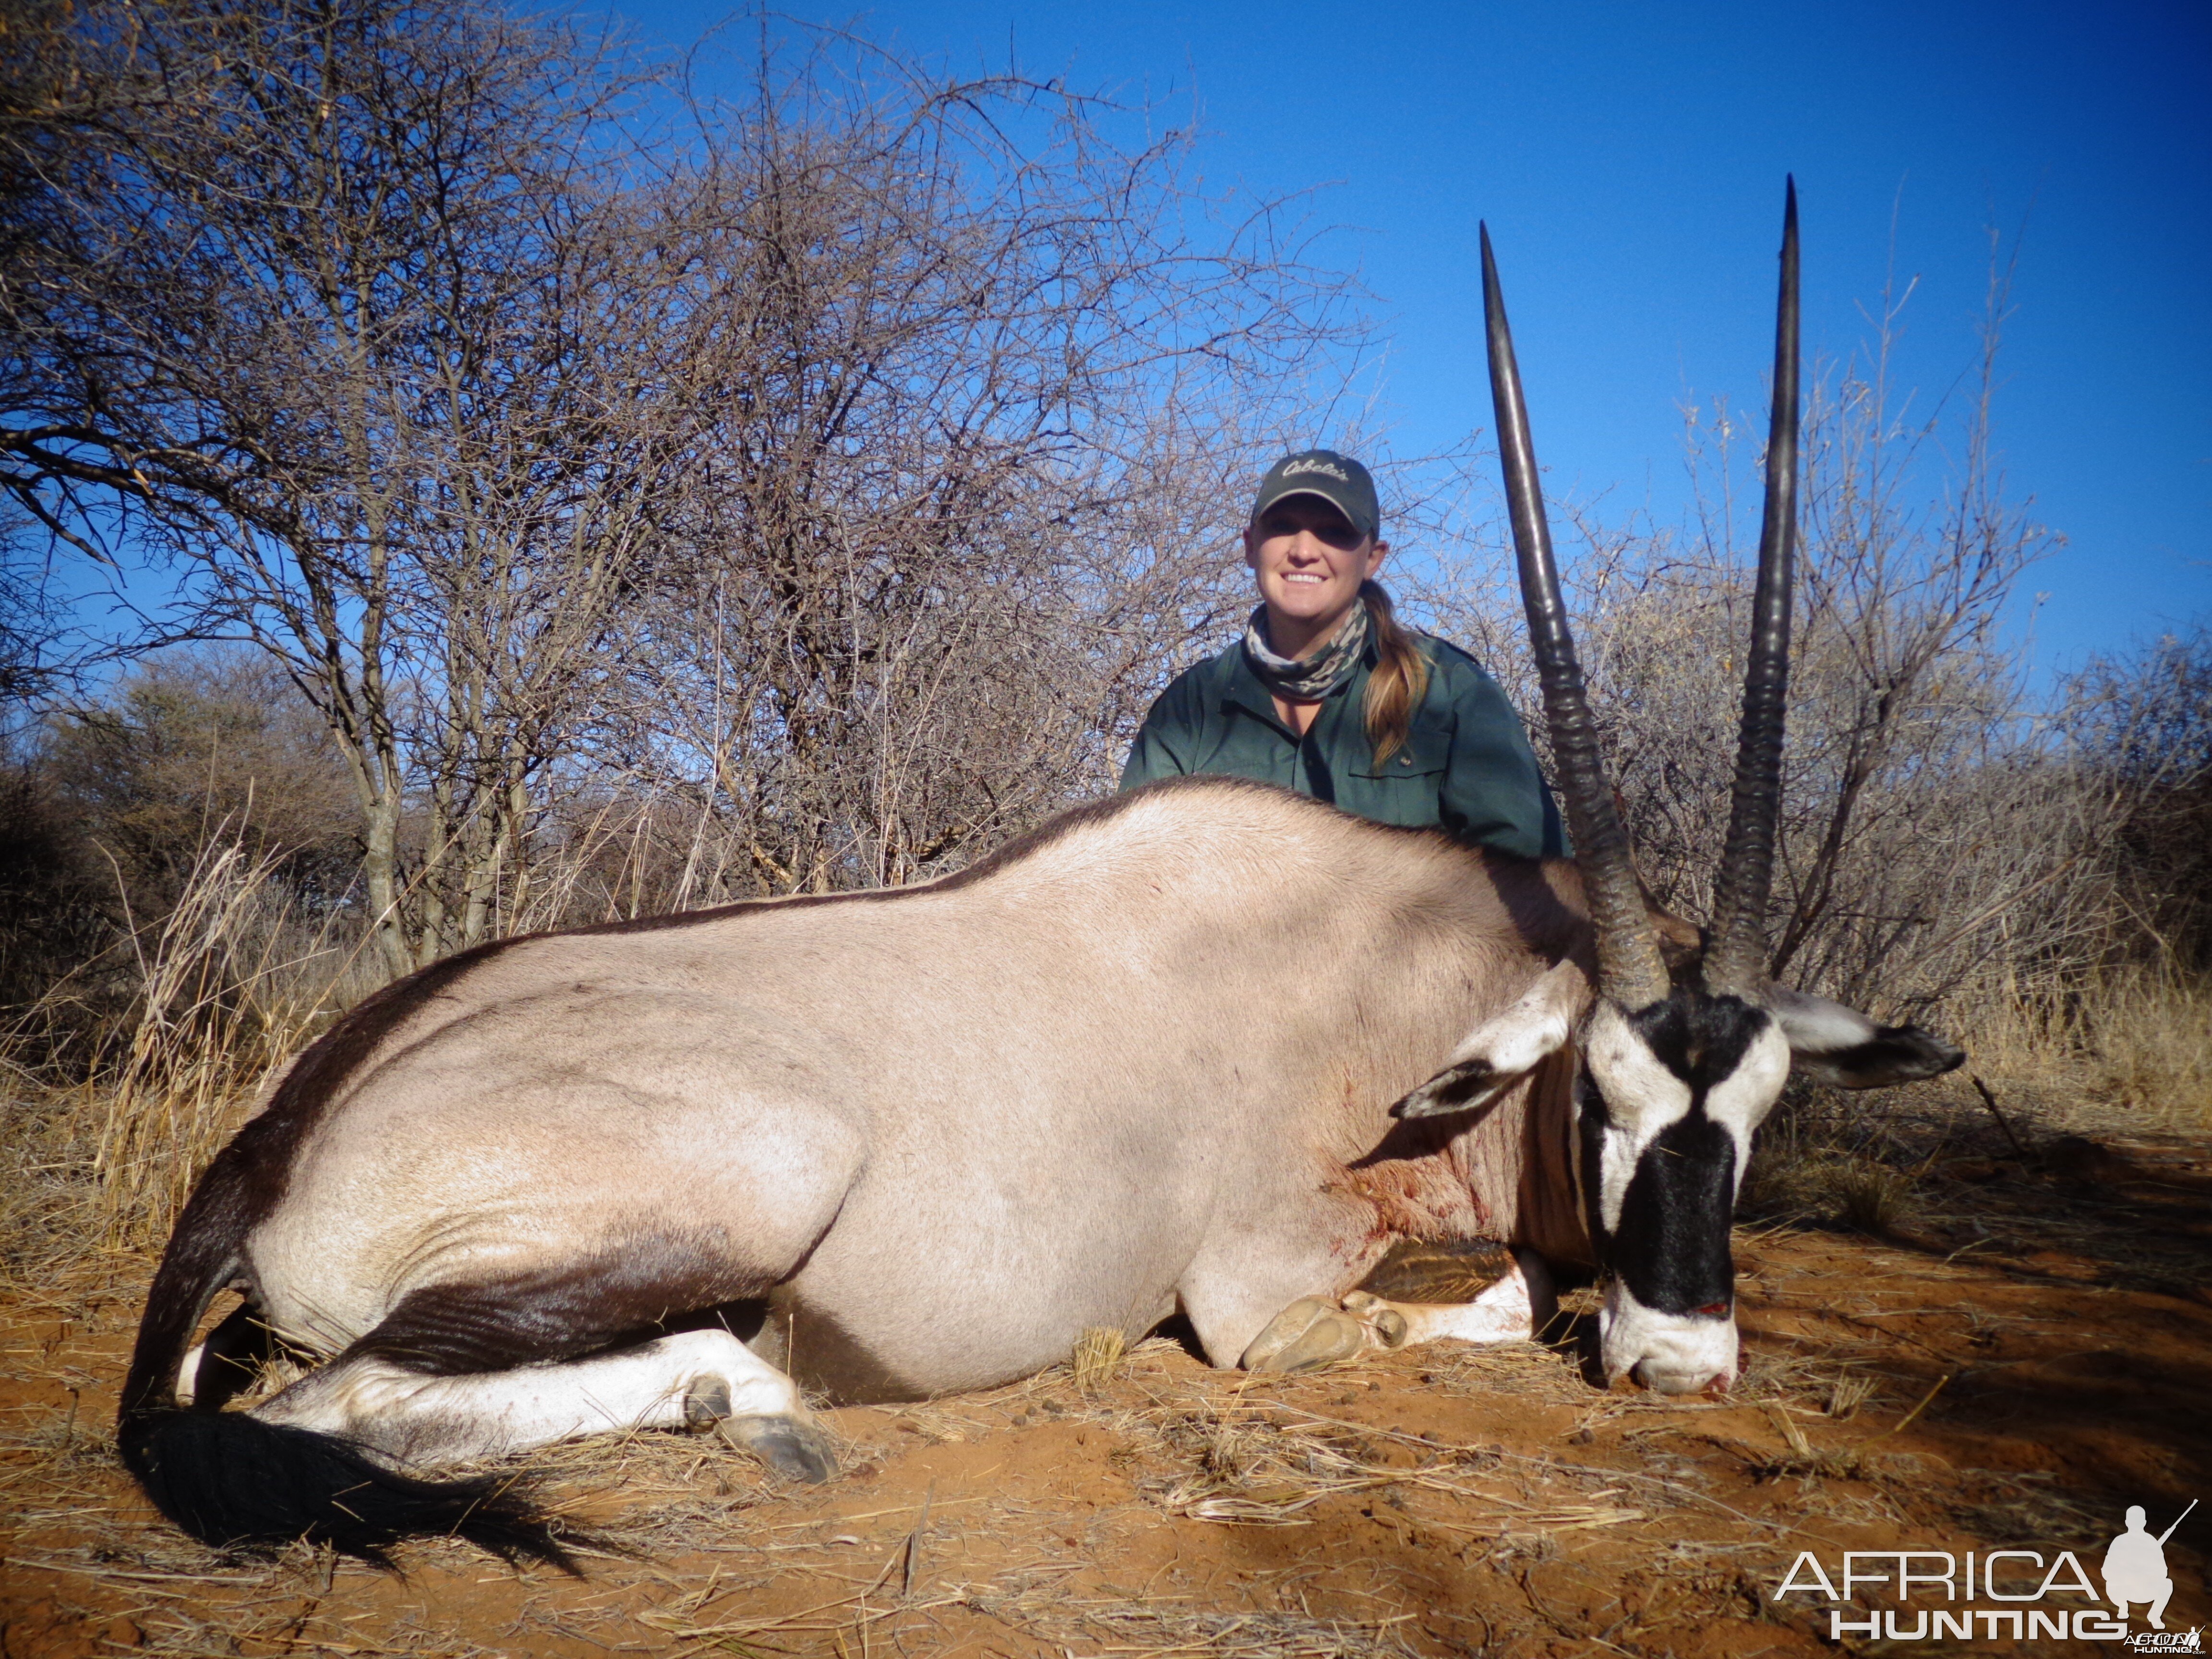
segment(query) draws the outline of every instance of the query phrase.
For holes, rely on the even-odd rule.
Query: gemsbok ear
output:
[[[1771,988],[1763,1000],[1792,1048],[1794,1070],[1812,1080],[1853,1090],[1888,1086],[1940,1075],[1959,1066],[1966,1058],[1964,1050],[1916,1026],[1879,1026],[1863,1014],[1829,1000],[1777,986]]]
[[[1393,1105],[1389,1115],[1401,1120],[1482,1109],[1569,1041],[1576,1016],[1589,997],[1589,982],[1582,968],[1569,959],[1547,970],[1515,1005],[1478,1026],[1456,1048],[1444,1068]]]

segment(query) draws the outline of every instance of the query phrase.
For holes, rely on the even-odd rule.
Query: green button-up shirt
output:
[[[1119,786],[1125,791],[1164,777],[1199,774],[1233,775],[1271,782],[1385,824],[1440,828],[1458,838],[1527,857],[1557,856],[1565,852],[1561,822],[1517,715],[1494,680],[1467,653],[1425,635],[1415,639],[1431,665],[1428,689],[1412,720],[1407,741],[1385,761],[1376,763],[1364,726],[1364,696],[1374,653],[1343,686],[1323,701],[1303,739],[1277,717],[1270,692],[1251,671],[1240,643],[1179,676],[1153,704],[1132,749]]]

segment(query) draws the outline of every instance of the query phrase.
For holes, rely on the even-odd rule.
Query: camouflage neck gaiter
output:
[[[1349,682],[1362,661],[1371,633],[1368,609],[1364,600],[1357,600],[1333,635],[1313,652],[1303,659],[1287,659],[1273,653],[1267,640],[1265,604],[1255,608],[1243,634],[1243,648],[1246,659],[1256,677],[1275,694],[1291,701],[1320,701]]]

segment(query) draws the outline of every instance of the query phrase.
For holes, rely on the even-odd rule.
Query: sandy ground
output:
[[[2174,1136],[2038,1144],[2035,1159],[1948,1128],[1936,1136],[1887,1228],[1869,1235],[1811,1209],[1738,1230],[1746,1375],[1729,1400],[1676,1402],[1593,1386],[1589,1291],[1551,1342],[1478,1350],[1443,1343],[1286,1380],[1211,1371],[1167,1338],[1147,1340],[1103,1384],[1085,1390],[1065,1367],[1012,1388],[911,1407],[836,1411],[846,1469],[826,1487],[784,1487],[715,1439],[653,1435],[586,1443],[537,1461],[549,1502],[605,1546],[579,1578],[508,1567],[443,1540],[409,1549],[399,1577],[300,1552],[272,1565],[224,1562],[154,1516],[114,1461],[107,1431],[148,1265],[137,1258],[91,1259],[65,1279],[0,1297],[0,1654],[519,1654],[1153,1655],[1779,1655],[1833,1651],[1826,1601],[1777,1589],[1803,1551],[1837,1571],[1845,1551],[2075,1551],[2094,1577],[2128,1504],[2144,1504],[2158,1532],[2212,1480],[2212,1144]],[[2207,1622],[2212,1504],[2168,1542],[2174,1630]],[[1442,1301],[1470,1291],[1461,1261],[1413,1250],[1385,1267],[1389,1292]],[[1850,1651],[2124,1652],[2118,1643],[2012,1639],[1996,1625],[1990,1643],[1843,1642]],[[2063,1591],[2034,1606],[2087,1606]]]

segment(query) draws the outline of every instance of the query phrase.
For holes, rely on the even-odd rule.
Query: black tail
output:
[[[493,1476],[432,1482],[404,1475],[345,1440],[231,1412],[179,1409],[175,1403],[180,1368],[192,1333],[216,1294],[239,1279],[244,1239],[268,1204],[263,1148],[251,1122],[202,1177],[168,1244],[149,1297],[123,1393],[117,1433],[119,1455],[160,1511],[183,1530],[217,1549],[264,1556],[302,1538],[386,1568],[391,1547],[409,1535],[458,1535],[512,1562],[536,1560],[577,1571],[546,1521],[534,1512],[517,1483]]]
[[[198,1412],[173,1409],[125,1416],[118,1436],[122,1457],[161,1511],[184,1530],[217,1549],[265,1556],[301,1538],[389,1569],[391,1547],[410,1536],[447,1534],[461,1537],[512,1562],[537,1559],[574,1573],[574,1561],[511,1481],[489,1476],[433,1482],[402,1475],[344,1440],[307,1430],[270,1424],[240,1412]]]

